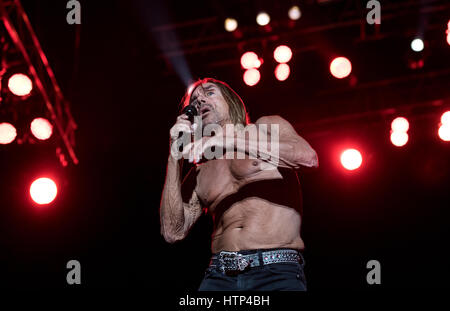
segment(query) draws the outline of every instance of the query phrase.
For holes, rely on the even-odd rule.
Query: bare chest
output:
[[[238,191],[241,186],[255,179],[275,178],[280,175],[276,169],[268,170],[264,167],[265,163],[257,159],[219,159],[206,162],[198,166],[197,182],[196,191],[199,196],[202,203],[210,209],[210,212],[214,212],[214,208],[222,199],[231,194]]]

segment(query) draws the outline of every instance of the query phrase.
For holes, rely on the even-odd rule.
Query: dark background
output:
[[[56,141],[40,144],[13,144],[0,146],[0,283],[2,287],[66,287],[67,261],[77,259],[82,264],[82,287],[144,287],[160,291],[197,289],[209,261],[212,224],[210,217],[203,215],[184,241],[170,245],[160,235],[159,206],[169,148],[168,133],[176,118],[179,102],[187,86],[176,70],[184,60],[193,79],[211,77],[225,81],[244,99],[252,120],[264,115],[278,114],[287,119],[318,153],[320,166],[317,170],[299,170],[304,198],[302,236],[305,242],[306,274],[309,290],[333,289],[416,288],[444,287],[448,274],[449,144],[440,140],[436,133],[441,113],[449,109],[450,48],[444,38],[450,10],[444,1],[382,1],[382,21],[379,37],[374,37],[375,27],[366,25],[367,38],[361,38],[361,23],[338,26],[345,21],[364,20],[365,5],[354,1],[302,2],[303,17],[289,27],[284,16],[292,2],[247,1],[211,2],[167,1],[81,1],[82,24],[78,26],[66,24],[66,1],[23,0],[23,5],[66,97],[78,126],[75,150],[81,163],[63,168],[55,157]],[[51,174],[59,183],[59,196],[49,207],[37,208],[28,197],[29,183],[41,173]],[[264,58],[259,85],[250,88],[243,83],[239,59],[242,52],[250,47]],[[274,62],[270,53],[278,43],[288,43],[294,50],[289,79],[281,84],[273,76]],[[390,121],[399,114],[410,119],[409,142],[404,148],[393,147],[389,139]],[[408,44],[418,31],[426,34],[425,67],[415,71],[408,67],[408,59],[415,58]],[[363,153],[363,166],[354,172],[344,172],[338,161],[340,151],[347,146],[358,147]],[[341,81],[330,77],[327,67],[332,56],[346,55],[353,63],[352,76]],[[366,263],[373,258],[381,262],[382,285],[370,286],[366,284]],[[254,25],[254,16],[260,7],[273,13],[273,30],[264,32]],[[237,38],[223,30],[223,17],[228,14],[238,17],[244,36]],[[174,30],[179,41],[179,48],[160,38],[174,35],[154,30],[158,25],[179,24]],[[189,28],[182,23],[212,17],[217,18],[208,24]],[[173,57],[166,56],[171,52],[183,49],[190,52]],[[318,29],[325,25],[335,25],[326,30]],[[79,47],[75,43],[77,34],[80,39]],[[198,40],[192,46],[187,40]]]

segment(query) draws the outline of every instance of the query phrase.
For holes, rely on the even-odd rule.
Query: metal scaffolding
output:
[[[71,114],[68,101],[64,97],[57,82],[54,74],[42,49],[37,37],[23,8],[19,0],[0,0],[0,19],[10,39],[14,46],[16,53],[21,55],[28,68],[29,72],[36,87],[43,100],[53,122],[64,144],[66,151],[74,164],[78,164],[78,160],[74,150],[75,142],[75,138],[74,133],[77,126]]]
[[[443,16],[450,11],[450,3],[445,0],[406,0],[398,3],[392,1],[382,4],[382,11],[383,31],[380,30],[380,25],[367,25],[365,17],[367,12],[365,5],[366,1],[353,0],[331,1],[329,3],[344,3],[344,10],[326,22],[306,25],[301,27],[294,26],[295,23],[286,19],[272,21],[270,31],[255,24],[251,25],[239,26],[239,36],[226,32],[222,26],[222,22],[219,17],[213,16],[176,23],[154,26],[151,31],[159,45],[161,51],[157,58],[165,58],[201,55],[214,52],[215,58],[209,61],[206,57],[202,58],[203,62],[215,67],[228,66],[237,60],[230,57],[237,48],[242,53],[245,47],[253,45],[264,45],[270,42],[278,42],[284,38],[289,38],[292,44],[293,53],[300,53],[320,49],[316,44],[305,44],[307,36],[325,34],[331,31],[342,30],[357,34],[351,41],[357,42],[381,40],[397,36],[400,30],[406,34],[414,34],[416,30],[412,24],[411,29],[405,29],[399,30],[396,21],[402,18],[412,18],[418,14],[428,14],[434,17]],[[439,22],[434,21],[426,26],[428,30],[439,30],[443,25]],[[173,33],[177,33],[180,40],[175,43],[173,39]]]

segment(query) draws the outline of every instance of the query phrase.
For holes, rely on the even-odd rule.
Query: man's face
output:
[[[205,83],[198,86],[194,91],[191,96],[191,103],[197,100],[196,108],[199,110],[199,114],[202,118],[202,125],[204,126],[208,124],[216,124],[223,125],[226,123],[230,122],[229,115],[229,110],[228,105],[225,100],[219,88],[215,84],[211,83]]]

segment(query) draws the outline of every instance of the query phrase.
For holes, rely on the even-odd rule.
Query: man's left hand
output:
[[[219,154],[223,156],[225,147],[226,137],[222,131],[213,136],[203,137],[187,145],[183,150],[183,157],[189,159],[189,163],[194,161],[197,163],[204,159],[211,160]],[[212,149],[214,146],[214,152]]]

